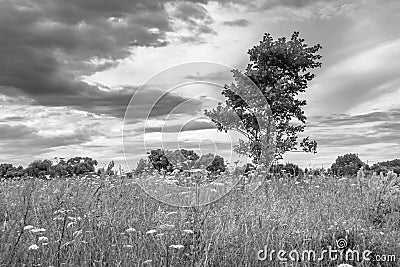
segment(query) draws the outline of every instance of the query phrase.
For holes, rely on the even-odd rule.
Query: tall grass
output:
[[[330,246],[335,247],[337,238],[346,238],[348,248],[372,251],[376,254],[397,255],[397,262],[359,262],[356,266],[400,266],[400,212],[394,207],[400,207],[397,197],[391,197],[390,204],[393,208],[388,213],[379,213],[375,190],[360,190],[354,179],[319,178],[300,182],[286,180],[268,181],[255,192],[249,193],[239,187],[218,201],[207,206],[187,208],[172,207],[159,202],[146,195],[133,180],[114,176],[100,178],[96,177],[69,178],[50,181],[37,180],[21,181],[5,181],[0,186],[0,266],[240,266],[284,266],[278,259],[260,261],[257,257],[259,250],[311,250],[320,251]],[[325,259],[319,262],[289,261],[288,266],[336,266],[341,262]],[[382,219],[377,224],[376,216]]]

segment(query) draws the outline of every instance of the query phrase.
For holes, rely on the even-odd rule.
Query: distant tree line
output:
[[[159,149],[149,151],[147,159],[142,159],[138,161],[137,167],[133,172],[136,176],[146,172],[168,172],[177,171],[182,172],[197,169],[203,169],[212,174],[218,174],[224,172],[227,167],[223,157],[209,153],[200,156],[192,150],[181,149],[172,151]],[[0,179],[9,179],[25,177],[50,178],[59,177],[77,176],[95,172],[98,162],[90,157],[74,157],[67,160],[61,158],[55,162],[48,160],[36,160],[31,163],[25,168],[7,163],[0,163]],[[387,173],[390,171],[400,175],[400,159],[396,159],[389,161],[379,162],[369,166],[360,159],[357,154],[349,153],[338,157],[329,169],[301,169],[298,165],[291,163],[272,165],[270,171],[274,173],[285,173],[292,176],[315,175],[327,174],[339,176],[355,176],[362,167],[366,172]],[[97,174],[103,173],[109,175],[114,174],[113,169],[115,162],[111,161],[107,169],[102,168],[97,170]],[[249,163],[240,168],[246,174],[256,169],[256,165]]]
[[[148,158],[139,160],[136,170],[133,172],[137,175],[139,175],[146,171],[151,171],[153,170],[161,172],[171,172],[177,170],[181,172],[184,171],[188,171],[194,169],[203,169],[213,174],[224,172],[226,170],[226,166],[224,158],[218,155],[215,155],[211,153],[205,154],[200,156],[192,150],[181,149],[172,151],[170,150],[155,149],[148,152]]]
[[[400,174],[400,159],[395,159],[390,161],[380,162],[374,164],[370,166],[364,162],[359,158],[357,154],[349,153],[338,157],[331,167],[330,170],[331,173],[338,176],[352,176],[356,175],[358,171],[361,168],[368,172],[382,173],[387,174],[390,170],[397,174]]]
[[[74,157],[67,160],[61,158],[58,162],[54,163],[50,160],[36,160],[31,163],[25,168],[21,166],[16,167],[11,164],[5,163],[0,164],[0,178],[5,179],[9,179],[21,177],[35,177],[39,178],[56,177],[64,177],[68,176],[81,175],[95,172],[95,168],[99,162],[88,157]]]

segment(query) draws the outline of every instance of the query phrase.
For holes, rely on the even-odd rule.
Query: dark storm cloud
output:
[[[101,90],[98,86],[90,85],[80,80],[81,75],[90,75],[98,71],[104,70],[117,65],[119,60],[124,59],[132,53],[132,49],[139,46],[150,46],[155,47],[167,45],[166,33],[172,30],[169,15],[159,1],[132,0],[124,0],[115,2],[102,0],[78,0],[64,1],[48,0],[24,1],[0,1],[0,62],[0,86],[3,94],[13,97],[27,97],[34,100],[34,103],[47,106],[71,106],[81,110],[121,117],[125,107],[130,98],[129,91],[117,92]],[[211,32],[207,25],[195,25],[199,20],[206,23],[210,18],[205,9],[195,3],[188,3],[180,2],[179,11],[180,18],[191,24],[199,32]]]
[[[202,34],[217,34],[210,26],[215,22],[209,14],[207,10],[202,4],[191,2],[176,2],[174,12],[173,10],[172,16],[174,19],[184,23],[186,28],[193,33],[189,36],[181,36],[180,39],[183,42],[203,42]]]
[[[227,26],[240,27],[245,27],[249,25],[251,23],[248,20],[244,19],[235,19],[237,20],[225,21],[222,23]]]

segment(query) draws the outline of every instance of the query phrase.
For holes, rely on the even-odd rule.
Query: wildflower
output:
[[[39,242],[47,242],[48,240],[49,239],[45,236],[40,236],[38,239]]]
[[[179,245],[171,245],[168,247],[175,249],[183,249],[184,247],[185,246],[181,245],[177,244]]]
[[[129,233],[136,232],[136,229],[132,227],[125,230],[125,231]]]
[[[133,245],[123,245],[124,248],[133,248]]]
[[[157,232],[157,230],[153,229],[148,231],[147,230],[146,234],[153,234]]]
[[[60,216],[56,216],[58,217],[53,218],[53,221],[63,221],[64,219],[64,218]]]
[[[193,234],[194,232],[192,230],[188,229],[184,229],[183,232],[186,234]]]
[[[39,248],[39,246],[35,244],[34,244],[30,246],[29,245],[28,250],[38,250]]]
[[[44,232],[47,230],[43,228],[35,228],[30,231],[33,233],[37,233]]]
[[[72,226],[76,225],[76,222],[70,222],[67,224],[67,228],[68,228]]]
[[[34,228],[32,225],[28,225],[24,227],[24,230],[30,230]]]
[[[143,264],[147,264],[152,262],[152,260],[147,260],[143,262]]]

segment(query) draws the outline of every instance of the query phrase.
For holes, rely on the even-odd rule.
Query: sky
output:
[[[282,161],[296,163],[303,167],[329,167],[339,154],[358,153],[361,159],[369,163],[400,158],[400,32],[397,27],[400,23],[400,1],[393,1],[273,0],[257,1],[231,0],[210,1],[206,0],[169,1],[127,0],[112,1],[100,0],[2,0],[0,6],[0,161],[26,166],[35,159],[53,159],[57,157],[89,156],[98,160],[100,168],[113,160],[124,169],[133,168],[138,159],[146,157],[146,150],[162,146],[168,149],[187,148],[203,153],[217,153],[232,161],[238,158],[232,151],[232,146],[240,137],[234,133],[218,133],[213,124],[204,117],[204,109],[210,109],[225,98],[219,95],[230,69],[244,70],[249,62],[247,51],[259,42],[265,33],[271,33],[274,38],[288,37],[297,30],[309,45],[321,44],[322,68],[315,70],[316,76],[300,99],[306,99],[307,126],[303,135],[318,141],[318,154],[287,153]]]

